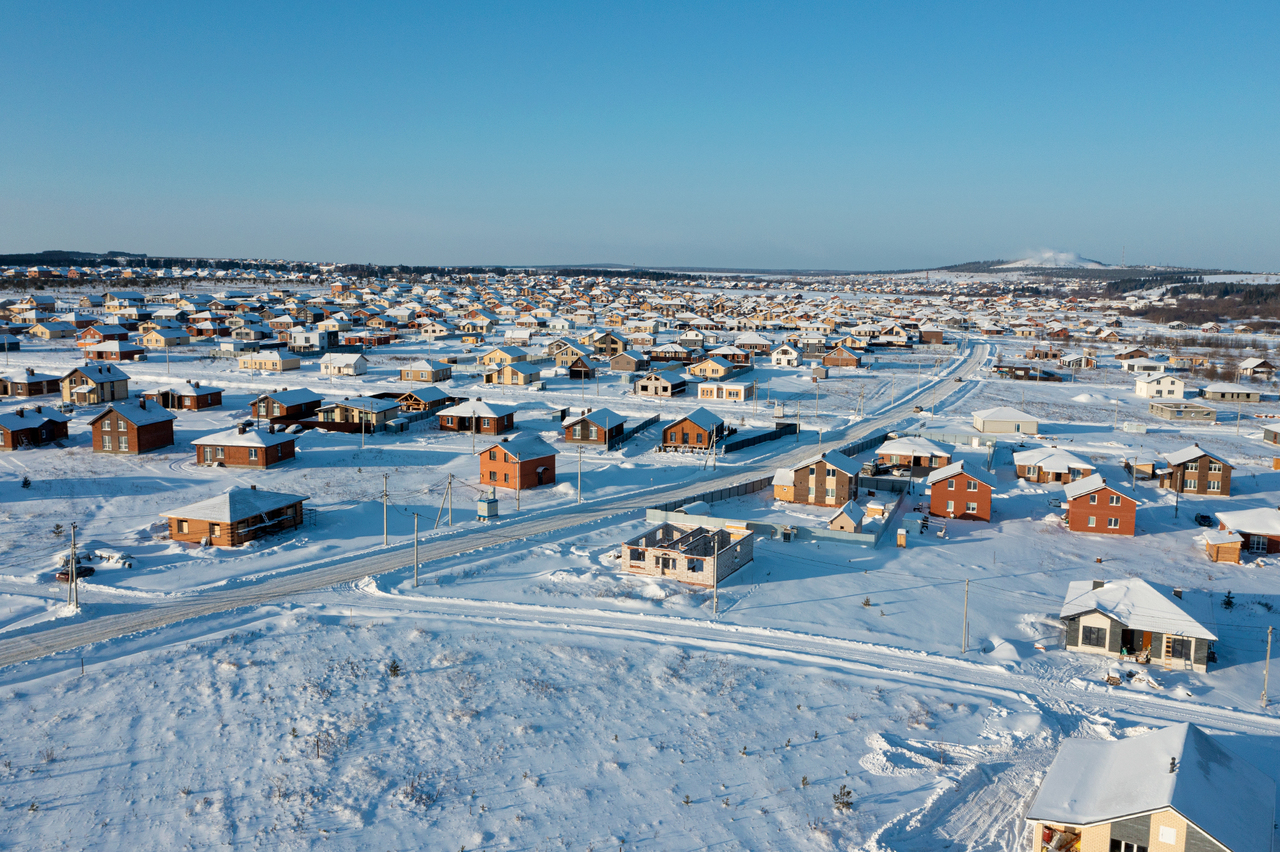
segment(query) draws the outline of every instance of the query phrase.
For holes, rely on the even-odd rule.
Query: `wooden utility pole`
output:
[[[718,558],[719,530],[714,530],[713,564],[712,568],[713,578],[713,617],[718,617]]]
[[[419,579],[419,552],[418,547],[419,543],[418,532],[418,513],[414,511],[414,587],[417,588]]]
[[[68,606],[74,609],[79,610],[78,591],[78,583],[76,535],[77,525],[74,521],[71,525],[71,543],[70,560],[68,572]]]
[[[578,478],[577,499],[577,503],[581,504],[582,478],[582,466],[583,452],[581,446],[578,449]]]
[[[965,584],[965,592],[963,616],[962,635],[962,654],[967,653],[969,630],[967,615],[968,610],[969,588],[970,579],[966,579]]]
[[[1269,665],[1271,656],[1272,634],[1274,628],[1268,625],[1267,642],[1267,651],[1264,672],[1264,680],[1261,698],[1262,708],[1268,707],[1268,691]]]
[[[388,492],[387,488],[388,480],[388,474],[384,474],[383,509],[384,533],[384,547],[388,546]]]

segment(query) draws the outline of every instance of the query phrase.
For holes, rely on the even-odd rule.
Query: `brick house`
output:
[[[837,347],[823,355],[821,362],[823,366],[830,367],[837,367],[841,366],[852,367],[861,367],[861,358],[856,352],[843,345],[838,345]]]
[[[1107,485],[1103,477],[1096,473],[1084,479],[1065,485],[1063,503],[1067,511],[1064,519],[1068,528],[1075,532],[1135,536],[1137,502],[1132,498],[1116,491]]]
[[[833,451],[818,455],[790,469],[778,469],[773,480],[773,499],[794,503],[829,506],[840,506],[857,499],[859,465],[846,455]]]
[[[908,468],[913,476],[929,472],[935,469],[945,467],[951,463],[951,451],[928,439],[918,437],[908,436],[886,441],[876,450],[878,459],[884,465]]]
[[[178,386],[154,389],[143,393],[143,398],[155,402],[165,408],[173,410],[201,410],[221,406],[223,389],[211,386],[203,386],[197,381]]]
[[[709,449],[713,443],[718,442],[725,434],[725,425],[723,420],[705,408],[699,408],[684,417],[679,419],[664,427],[662,446],[667,449]]]
[[[98,324],[87,327],[77,335],[77,346],[86,347],[109,341],[127,341],[130,333],[121,326],[113,324]]]
[[[987,521],[991,521],[991,500],[995,482],[995,477],[979,468],[971,466],[967,469],[962,459],[930,473],[926,481],[930,497],[929,514],[938,517]]]
[[[1086,478],[1095,472],[1094,465],[1065,450],[1055,447],[1049,447],[1013,452],[1013,459],[1017,477],[1034,483],[1064,483]]]
[[[38,447],[51,442],[68,438],[68,422],[70,418],[52,408],[37,405],[31,408],[19,407],[14,411],[0,414],[0,451],[10,451],[27,447]]]
[[[168,519],[170,538],[175,541],[206,544],[222,547],[234,547],[264,536],[300,526],[303,519],[302,503],[309,498],[297,495],[259,490],[254,485],[247,488],[234,487],[227,493],[161,514]]]
[[[205,436],[192,442],[195,447],[197,464],[264,469],[295,457],[295,437],[270,425],[265,430],[248,428],[241,425],[234,429]]]
[[[1186,852],[1271,852],[1275,817],[1275,783],[1270,776],[1193,724],[1182,723],[1141,735],[1114,740],[1070,738],[1063,741],[1025,817],[1031,830],[1032,852],[1051,850]]]
[[[121,454],[139,454],[174,445],[173,422],[177,417],[161,406],[141,399],[135,402],[119,401],[113,403],[89,422],[92,432],[92,447],[94,452]]]
[[[754,534],[744,528],[713,529],[694,524],[664,523],[622,544],[620,553],[622,570],[630,573],[669,578],[697,586],[710,587],[722,581],[753,560]]]
[[[111,340],[85,347],[82,352],[86,358],[97,361],[147,361],[147,351],[144,347],[125,341]]]
[[[1180,493],[1207,494],[1215,496],[1230,496],[1232,466],[1223,459],[1200,448],[1197,444],[1163,455],[1169,468],[1158,471],[1158,486]]]
[[[494,405],[475,399],[438,411],[439,428],[443,431],[470,432],[493,435],[501,434],[515,428],[514,418],[516,409],[510,406]]]
[[[620,440],[625,429],[625,418],[607,409],[588,409],[583,416],[563,421],[562,426],[565,441],[569,443],[598,444],[611,448],[616,441]]]
[[[399,370],[399,381],[412,381],[433,383],[452,379],[452,365],[436,361],[424,360],[418,360]]]
[[[251,411],[259,420],[263,419],[273,423],[292,423],[310,419],[323,405],[323,397],[319,394],[304,388],[292,390],[286,389],[259,396],[251,405]]]
[[[1241,550],[1248,553],[1260,555],[1280,552],[1280,510],[1268,507],[1220,512],[1216,514],[1220,530],[1233,531],[1241,536]]]
[[[480,450],[476,454],[480,460],[480,482],[482,486],[500,487],[515,490],[524,490],[554,483],[556,479],[555,460],[557,450],[538,436],[528,435],[511,439],[504,439]]]
[[[60,377],[36,372],[31,367],[25,369],[4,375],[0,375],[0,396],[10,396],[20,398],[27,398],[58,393],[60,389]]]
[[[68,373],[60,379],[63,402],[73,402],[79,405],[93,405],[129,399],[129,376],[112,364],[87,364]]]

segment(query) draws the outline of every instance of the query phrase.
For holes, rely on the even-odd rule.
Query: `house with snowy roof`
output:
[[[88,422],[92,432],[92,450],[97,453],[128,454],[134,455],[174,445],[173,422],[177,417],[162,406],[148,401],[144,398],[135,401],[117,400]]]
[[[930,497],[929,514],[936,517],[991,521],[991,500],[996,480],[994,475],[975,465],[966,465],[963,459],[932,471],[926,479],[927,491]]]
[[[1137,503],[1135,499],[1112,488],[1100,474],[1095,473],[1085,478],[1069,483],[1064,488],[1063,504],[1066,509],[1064,521],[1070,531],[1135,536]]]
[[[1232,465],[1219,456],[1201,448],[1196,444],[1162,455],[1167,465],[1157,470],[1158,486],[1175,492],[1230,497]]]
[[[852,458],[836,451],[830,451],[810,458],[792,467],[778,469],[772,482],[774,499],[794,503],[831,506],[841,505],[857,499],[858,477],[860,466]]]
[[[1268,507],[1218,512],[1216,516],[1219,523],[1219,530],[1235,532],[1241,536],[1241,548],[1244,552],[1260,555],[1280,552],[1280,509]]]
[[[1034,483],[1066,483],[1085,478],[1093,474],[1096,468],[1093,464],[1066,450],[1056,447],[1041,447],[1012,453],[1017,477]]]
[[[1031,828],[1032,852],[1057,852],[1074,849],[1120,852],[1271,852],[1275,819],[1275,780],[1195,725],[1182,723],[1138,736],[1114,740],[1070,738],[1062,742],[1025,817]]]
[[[879,461],[884,465],[898,467],[907,467],[915,475],[947,466],[951,461],[951,450],[926,438],[907,436],[886,441],[876,451]]]
[[[1033,435],[1039,433],[1039,423],[1037,418],[1013,408],[1005,406],[973,412],[973,427],[983,433],[1008,434],[1008,433]]]
[[[277,492],[258,490],[256,486],[245,488],[235,487],[226,493],[160,514],[169,522],[169,532],[171,540],[223,547],[235,547],[252,540],[300,526],[304,516],[302,503],[309,497]]]
[[[1187,669],[1206,672],[1216,638],[1212,602],[1207,594],[1154,585],[1137,577],[1118,580],[1083,580],[1070,583],[1060,615],[1065,627],[1065,648],[1072,650],[1132,660],[1141,663],[1159,662],[1169,669]]]
[[[706,450],[725,436],[725,425],[722,419],[705,408],[700,407],[689,414],[665,426],[663,430],[663,438],[661,446],[666,449],[693,449]]]

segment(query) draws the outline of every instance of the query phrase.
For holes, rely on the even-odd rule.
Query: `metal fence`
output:
[[[655,414],[632,428],[627,430],[616,440],[610,443],[608,449],[612,450],[628,441],[638,433],[658,422],[661,418],[661,415]]]
[[[767,432],[733,439],[720,445],[720,453],[724,454],[747,448],[761,443],[778,439],[787,435],[795,434],[798,429],[798,425],[794,423],[785,423]]]

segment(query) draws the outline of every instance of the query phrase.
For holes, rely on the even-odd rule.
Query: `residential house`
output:
[[[860,355],[842,343],[823,355],[821,362],[824,367],[861,367]]]
[[[270,372],[281,372],[300,369],[301,359],[292,355],[283,355],[277,351],[257,352],[242,356],[238,360],[239,368],[243,370]]]
[[[1063,741],[1024,819],[1031,828],[1032,852],[1062,852],[1066,850],[1114,852],[1271,852],[1275,819],[1275,781],[1196,725],[1182,723],[1144,734],[1112,740],[1072,738]]]
[[[505,433],[515,427],[514,417],[516,409],[510,406],[494,405],[475,399],[438,411],[439,428],[444,431],[471,432],[493,435]]]
[[[94,452],[135,455],[174,445],[173,422],[177,417],[160,405],[148,403],[147,399],[140,399],[135,402],[124,400],[111,403],[105,410],[89,421],[92,433],[92,448]]]
[[[82,348],[109,341],[128,341],[129,332],[121,326],[113,324],[96,324],[83,329],[77,336],[77,345]]]
[[[88,360],[117,362],[128,361],[147,361],[147,353],[145,348],[136,344],[112,340],[85,347],[82,352]]]
[[[803,358],[803,356],[800,350],[788,343],[783,343],[773,349],[770,355],[771,364],[774,366],[793,367],[799,367]]]
[[[1118,580],[1071,582],[1060,614],[1066,629],[1065,645],[1067,649],[1128,659],[1143,664],[1160,661],[1167,667],[1205,672],[1215,640],[1212,607],[1207,595],[1202,593],[1185,596],[1182,590],[1154,586],[1137,577]]]
[[[91,405],[128,399],[129,395],[129,377],[113,364],[87,364],[82,367],[74,369],[61,378],[62,401],[83,405]]]
[[[1207,399],[1240,403],[1256,403],[1261,401],[1261,392],[1236,383],[1218,382],[1209,385],[1202,389],[1201,396]]]
[[[994,476],[978,467],[971,465],[966,469],[965,462],[961,460],[932,471],[926,481],[930,496],[929,514],[938,517],[987,521],[991,521],[991,500],[995,482]]]
[[[368,367],[368,362],[363,354],[355,353],[327,353],[320,359],[320,371],[322,375],[351,376],[366,374]]]
[[[1216,517],[1219,523],[1219,530],[1228,530],[1239,534],[1241,538],[1241,549],[1249,554],[1262,555],[1280,552],[1280,509],[1263,507],[1251,509],[1217,512]]]
[[[325,431],[356,432],[369,434],[386,430],[389,423],[399,417],[400,409],[398,402],[394,399],[382,399],[371,397],[355,397],[334,402],[321,406],[316,413],[312,425]]]
[[[689,449],[708,450],[725,436],[725,425],[723,420],[705,408],[699,408],[684,417],[679,419],[664,427],[662,446],[666,449]]]
[[[510,439],[505,438],[479,450],[476,454],[480,460],[480,483],[484,486],[521,490],[552,484],[556,482],[555,448],[536,435],[525,435]]]
[[[1066,508],[1065,521],[1070,531],[1135,536],[1137,501],[1106,485],[1106,480],[1098,473],[1065,485],[1063,504]]]
[[[853,533],[861,533],[863,522],[865,518],[865,511],[856,503],[851,501],[843,505],[828,521],[828,530]]]
[[[564,433],[564,440],[569,443],[601,444],[610,449],[622,436],[625,429],[625,418],[607,409],[589,409],[581,416],[563,421],[561,425]]]
[[[1138,374],[1147,374],[1164,372],[1170,366],[1167,360],[1157,360],[1145,358],[1135,358],[1123,362],[1123,369],[1127,372]]]
[[[1049,447],[1014,452],[1013,457],[1017,477],[1034,483],[1066,483],[1085,478],[1093,474],[1096,469],[1094,465],[1065,450],[1055,447]]]
[[[973,427],[982,433],[1006,434],[1010,433],[1034,435],[1039,433],[1039,426],[1037,418],[1025,413],[1009,407],[1002,406],[973,412]]]
[[[141,338],[141,342],[144,347],[152,349],[159,349],[189,345],[190,337],[184,328],[155,328],[146,332]]]
[[[223,389],[212,386],[204,386],[197,381],[178,386],[157,388],[143,393],[143,398],[156,403],[164,408],[174,410],[200,410],[221,406]]]
[[[856,499],[858,494],[858,477],[860,466],[849,457],[835,450],[811,458],[792,468],[778,469],[773,480],[773,499],[794,503],[829,506],[846,504]]]
[[[1232,466],[1223,459],[1203,449],[1197,443],[1174,452],[1163,454],[1168,467],[1157,471],[1159,487],[1169,489],[1179,493],[1205,494],[1224,497],[1230,496]]]
[[[586,381],[596,378],[599,372],[608,369],[608,362],[594,361],[585,357],[579,357],[567,366],[567,374],[569,379],[575,381]]]
[[[1187,421],[1216,422],[1216,410],[1196,403],[1173,401],[1161,401],[1149,403],[1149,413],[1162,419],[1173,421]]]
[[[920,475],[951,464],[951,451],[939,444],[925,438],[907,436],[886,441],[877,450],[878,460],[885,465],[909,469],[912,475]]]
[[[394,396],[402,412],[416,413],[420,412],[433,413],[441,409],[458,403],[460,399],[449,394],[437,387],[425,387],[411,390]]]
[[[287,425],[311,419],[324,403],[321,395],[304,388],[292,390],[284,389],[261,395],[251,403],[251,412],[260,420],[264,419],[271,423]]]
[[[656,370],[650,372],[632,384],[636,395],[669,398],[685,393],[687,389],[687,381],[681,368],[663,370]]]
[[[698,396],[700,400],[728,402],[741,402],[756,398],[756,382],[722,381],[706,381],[698,384]]]
[[[175,541],[205,544],[221,547],[234,547],[253,540],[300,526],[304,522],[303,503],[308,497],[250,488],[234,487],[226,493],[161,514],[168,521],[170,538]]]
[[[636,372],[647,371],[650,366],[650,359],[641,352],[634,350],[628,350],[612,357],[609,362],[610,369],[619,372]]]
[[[234,429],[207,435],[193,441],[195,447],[197,464],[266,469],[271,466],[294,458],[296,438],[282,429],[278,432],[274,425],[269,425],[265,430],[248,428],[242,424]]]
[[[528,361],[528,353],[524,350],[517,347],[505,346],[493,348],[479,358],[479,363],[485,366],[499,366]]]
[[[76,327],[70,323],[50,320],[46,320],[35,323],[28,330],[29,335],[43,339],[52,340],[71,338],[75,337],[77,333]]]
[[[1142,398],[1160,398],[1182,400],[1185,390],[1185,382],[1181,379],[1165,373],[1157,373],[1138,376],[1135,381],[1135,393]]]
[[[399,370],[400,381],[410,381],[434,383],[449,380],[452,376],[452,365],[437,361],[425,360],[418,360]]]
[[[70,418],[51,407],[37,405],[33,407],[19,407],[13,411],[0,414],[0,451],[11,451],[17,449],[38,447],[50,443],[68,438],[68,422]]]
[[[692,375],[706,379],[725,379],[740,372],[739,367],[720,357],[712,357],[701,361],[693,365],[688,371]]]
[[[523,361],[504,364],[494,371],[484,374],[484,383],[522,386],[533,385],[541,380],[541,373],[539,368]]]
[[[51,394],[59,393],[61,380],[58,376],[35,372],[34,368],[27,367],[7,374],[0,375],[0,396],[10,396],[20,398],[26,398]]]
[[[1238,366],[1238,375],[1269,380],[1275,377],[1276,367],[1270,364],[1266,359],[1252,357],[1242,361]]]
[[[620,552],[621,569],[630,573],[673,579],[696,586],[711,587],[723,581],[744,566],[753,561],[754,533],[744,528],[713,529],[692,523],[664,523],[622,544]]]

